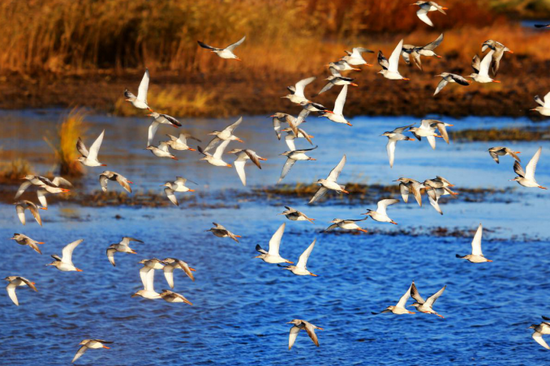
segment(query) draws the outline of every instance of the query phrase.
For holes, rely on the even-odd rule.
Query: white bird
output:
[[[400,315],[405,314],[415,314],[415,312],[411,312],[405,308],[407,302],[410,297],[412,285],[411,285],[406,292],[400,299],[398,303],[395,306],[391,305],[379,313],[372,312],[373,316],[378,314],[391,312],[394,314]]]
[[[20,221],[24,225],[26,224],[25,211],[26,210],[28,209],[31,213],[40,226],[42,226],[42,222],[41,218],[39,214],[37,205],[30,201],[26,200],[22,200],[15,203],[14,204],[16,208],[16,212]]]
[[[449,145],[449,138],[448,133],[446,129],[447,126],[453,126],[453,125],[441,121],[429,119],[423,119],[421,123],[420,127],[410,127],[409,130],[420,142],[422,137],[426,137],[431,147],[435,150],[436,146],[436,142],[435,138],[443,138]],[[436,131],[439,131],[439,135]]]
[[[10,298],[16,306],[20,306],[18,300],[16,293],[16,288],[20,286],[30,286],[33,290],[37,292],[35,285],[35,283],[23,277],[19,276],[8,276],[3,279],[9,282],[6,288],[8,294]]]
[[[434,314],[442,318],[445,318],[433,310],[433,306],[436,300],[439,298],[446,288],[446,285],[426,300],[423,299],[420,294],[415,285],[414,280],[411,286],[411,296],[417,301],[411,305],[416,307],[417,311],[423,313]]]
[[[296,150],[295,142],[294,142],[296,138],[303,138],[307,140],[312,146],[313,144],[311,140],[314,136],[310,135],[304,130],[300,128],[297,128],[297,135],[291,128],[288,128],[281,131],[288,133],[285,137],[285,142],[290,150],[291,151]]]
[[[305,121],[310,112],[308,109],[304,108],[297,117],[291,115],[286,113],[278,112],[270,116],[273,122],[273,127],[278,139],[281,140],[281,134],[282,130],[281,123],[287,123],[292,130],[296,135],[298,126]],[[304,107],[316,105],[322,109],[320,110],[326,110],[323,106],[312,103],[308,101],[305,101],[300,104]]]
[[[532,337],[538,344],[547,349],[550,349],[548,345],[542,337],[544,335],[549,335],[550,333],[550,321],[549,323],[550,319],[549,317],[542,316],[542,318],[547,321],[546,322],[542,322],[539,324],[534,324],[529,327],[530,329],[534,329],[532,336]]]
[[[182,295],[169,290],[163,289],[163,292],[159,294],[161,298],[170,303],[186,303],[190,305],[194,305]]]
[[[133,182],[128,180],[127,178],[116,172],[112,171],[103,171],[99,176],[99,181],[103,192],[107,192],[107,186],[109,180],[118,182],[126,191],[131,193],[132,191],[130,186]]]
[[[536,182],[535,175],[536,167],[540,157],[542,149],[540,146],[537,152],[533,156],[527,165],[524,171],[521,165],[518,161],[515,161],[514,166],[514,171],[518,176],[513,179],[513,181],[517,181],[517,183],[525,187],[538,188],[546,190],[547,188],[540,185]]]
[[[125,89],[124,94],[126,98],[126,101],[131,103],[135,108],[142,109],[146,109],[152,112],[154,111],[148,106],[147,97],[148,90],[149,84],[149,72],[147,68],[138,88],[138,93],[137,97],[133,94],[127,89]]]
[[[411,62],[411,58],[417,67],[421,70],[423,70],[421,60],[421,56],[430,57],[434,57],[441,58],[441,56],[435,53],[434,50],[436,48],[440,45],[443,40],[443,33],[437,39],[431,42],[424,46],[403,45],[401,55],[405,61],[408,66]]]
[[[545,95],[543,101],[537,94],[534,98],[534,100],[541,105],[535,108],[529,110],[533,111],[538,111],[541,115],[546,116],[550,116],[550,92]]]
[[[84,165],[91,167],[104,166],[108,166],[98,161],[98,155],[104,136],[105,129],[103,130],[96,140],[92,144],[88,152],[87,148],[79,136],[76,146],[78,151],[82,156],[77,159]]]
[[[191,134],[187,133],[179,133],[181,134],[177,137],[167,134],[169,135],[167,135],[170,139],[171,140],[166,142],[172,149],[180,151],[184,151],[187,150],[192,151],[196,151],[196,150],[188,146],[187,141],[187,139],[192,139],[200,142],[202,141],[197,138],[192,136]]]
[[[268,246],[268,251],[264,250],[258,243],[255,248],[261,254],[255,257],[261,259],[267,263],[276,263],[274,264],[283,263],[288,263],[293,264],[294,262],[288,260],[280,256],[279,252],[280,248],[280,244],[283,236],[286,225],[284,222],[277,230],[273,235],[270,240]]]
[[[325,66],[330,67],[328,68],[332,67],[339,71],[363,71],[359,68],[355,68],[349,63],[343,58],[349,57],[351,57],[348,55],[336,62],[331,62]],[[366,62],[366,61],[365,62],[368,66],[373,66],[368,64]],[[348,52],[350,51],[345,51]]]
[[[165,278],[170,288],[174,289],[174,282],[173,273],[175,269],[179,268],[185,272],[189,278],[193,281],[195,280],[192,272],[196,271],[195,269],[190,267],[187,263],[179,259],[170,257],[161,261],[164,265],[163,270]]]
[[[350,65],[357,66],[362,65],[373,66],[364,60],[362,53],[366,52],[367,53],[374,53],[374,51],[361,47],[353,47],[352,52],[346,51],[345,51],[347,55],[343,57],[342,58],[341,60],[346,62]]]
[[[208,45],[200,41],[197,41],[199,45],[203,48],[208,49],[217,54],[220,58],[227,59],[234,59],[238,61],[243,61],[238,57],[233,53],[233,52],[235,48],[243,43],[247,36],[243,36],[239,41],[230,45],[225,48],[218,48],[211,46]]]
[[[280,178],[277,182],[278,185],[284,178],[288,173],[296,161],[306,161],[310,160],[314,161],[317,160],[306,155],[306,152],[314,150],[318,147],[316,146],[309,149],[301,149],[284,152],[282,155],[287,156],[287,159],[283,167]]]
[[[185,178],[180,177],[176,177],[177,179],[173,182],[168,181],[162,186],[165,186],[164,192],[169,200],[175,205],[179,205],[176,197],[174,193],[177,192],[195,192],[195,190],[189,188],[185,185],[188,180]]]
[[[388,131],[384,132],[381,136],[387,136],[388,140],[386,147],[390,165],[392,169],[395,157],[396,142],[400,141],[414,141],[414,139],[407,136],[402,133],[414,125],[412,124],[410,125],[396,128],[392,131]]]
[[[456,255],[457,258],[466,259],[472,263],[476,263],[491,262],[493,261],[488,259],[483,255],[481,248],[482,236],[483,229],[480,223],[471,244],[472,248],[472,253],[464,256]]]
[[[222,131],[213,131],[207,135],[212,135],[217,136],[211,140],[204,150],[206,152],[207,152],[214,148],[219,144],[226,141],[237,141],[243,143],[244,141],[238,137],[233,134],[234,130],[240,125],[242,121],[242,116],[237,121],[223,129]]]
[[[321,186],[316,193],[309,202],[310,204],[318,200],[326,194],[329,190],[333,190],[337,192],[342,192],[348,194],[350,193],[345,190],[345,185],[341,185],[336,182],[346,162],[346,155],[343,155],[343,157],[336,167],[331,171],[326,179],[319,179],[316,183]]]
[[[329,71],[331,72],[331,76],[325,79],[329,82],[321,89],[321,91],[316,95],[319,95],[332,88],[333,86],[338,85],[343,85],[341,86],[347,85],[358,86],[354,81],[353,83],[354,79],[347,77],[342,76],[339,71],[335,68],[333,67],[329,67]]]
[[[501,43],[493,40],[486,40],[482,45],[482,52],[485,52],[486,49],[489,48],[495,51],[493,57],[493,61],[491,66],[491,70],[495,76],[498,72],[500,62],[504,54],[504,52],[508,52],[513,54],[514,52]]]
[[[160,142],[158,146],[150,145],[147,146],[146,150],[150,150],[155,156],[163,158],[169,158],[174,160],[178,160],[169,150],[169,146],[167,142]]]
[[[332,122],[346,124],[352,126],[350,122],[346,120],[343,114],[343,110],[346,100],[348,88],[348,85],[344,85],[337,98],[335,101],[334,108],[332,112],[326,110],[320,117],[325,117],[332,121]]]
[[[295,86],[290,86],[286,88],[291,92],[287,95],[280,98],[285,98],[289,100],[294,103],[299,104],[303,102],[309,102],[309,100],[305,97],[304,92],[305,87],[314,81],[317,77],[308,77],[310,78],[303,79],[296,83]]]
[[[317,277],[317,275],[310,272],[307,268],[307,262],[310,255],[316,243],[316,238],[300,256],[297,264],[284,267],[283,268],[292,272],[293,274],[302,276],[307,275],[313,276]]]
[[[227,167],[231,168],[233,166],[225,162],[222,158],[225,149],[232,140],[225,140],[218,145],[213,155],[208,152],[204,151],[199,145],[197,148],[200,153],[205,156],[199,160],[204,160],[211,164],[211,165],[223,167]]]
[[[79,239],[65,246],[62,251],[62,259],[56,254],[50,256],[56,260],[51,263],[47,264],[55,267],[61,271],[75,271],[82,272],[82,270],[75,267],[72,260],[73,251],[84,239]]]
[[[153,141],[155,135],[160,125],[161,124],[165,124],[170,125],[177,128],[183,125],[175,118],[171,116],[164,114],[160,114],[156,112],[153,112],[147,115],[154,118],[154,119],[148,130],[148,137],[147,146],[151,145]]]
[[[37,192],[38,199],[42,206],[41,209],[47,210],[47,202],[45,196],[47,193],[51,193],[55,194],[60,193],[66,193],[71,191],[61,186],[72,187],[72,185],[67,179],[60,177],[55,177],[51,180],[42,176],[28,175],[23,178],[25,181],[20,186],[14,198],[14,199],[18,199],[25,191],[29,187],[33,185],[39,188]]]
[[[261,169],[260,160],[264,161],[268,160],[258,155],[255,151],[248,149],[234,149],[230,151],[229,150],[228,154],[235,154],[238,158],[234,161],[234,165],[238,175],[243,185],[246,186],[246,178],[245,167],[247,160],[251,160],[259,169]]]
[[[386,78],[392,80],[409,80],[409,78],[406,78],[401,75],[398,70],[399,58],[402,50],[403,42],[403,38],[398,44],[392,53],[388,61],[383,55],[382,51],[379,51],[378,56],[378,62],[382,69],[378,72]]]
[[[23,245],[27,245],[40,254],[43,254],[38,246],[38,244],[44,244],[44,242],[40,242],[33,239],[32,239],[26,235],[17,233],[14,233],[13,237],[11,239],[16,241],[18,244]]]
[[[110,263],[114,266],[116,266],[114,256],[116,252],[124,253],[137,254],[136,251],[129,247],[130,242],[133,241],[143,243],[143,241],[130,237],[123,237],[119,243],[115,244],[111,244],[106,251],[107,256]]]
[[[314,325],[304,320],[299,319],[295,319],[287,324],[293,324],[293,326],[290,330],[289,337],[289,350],[291,349],[295,342],[298,334],[301,330],[305,330],[311,339],[317,347],[319,347],[319,343],[317,335],[315,333],[315,329],[324,330],[323,328]]]
[[[390,218],[387,214],[386,210],[388,206],[399,202],[399,199],[383,199],[377,202],[377,208],[375,211],[368,209],[364,215],[370,216],[374,220],[380,222],[386,222],[391,223],[397,225],[397,223]]]
[[[357,222],[366,220],[366,218],[360,219],[340,219],[336,218],[331,221],[332,225],[331,225],[326,229],[323,231],[328,231],[332,230],[336,228],[341,228],[345,230],[357,230],[363,232],[368,233],[368,230],[364,229],[361,228],[357,223]]]
[[[477,55],[474,56],[472,60],[472,67],[475,72],[468,76],[478,83],[492,83],[490,82],[500,83],[500,81],[492,79],[489,75],[489,70],[494,52],[494,50],[489,51],[481,61]]]
[[[286,218],[292,221],[308,221],[313,223],[314,219],[310,218],[303,213],[288,206],[284,206],[287,210],[280,214],[285,216]]]
[[[461,85],[466,86],[470,85],[468,81],[463,77],[457,74],[450,73],[446,72],[445,72],[435,76],[442,77],[442,79],[438,84],[436,89],[433,95],[437,95],[448,83],[457,83]]]
[[[86,339],[82,341],[78,344],[81,346],[75,355],[71,363],[73,363],[78,359],[89,349],[99,349],[103,348],[106,349],[110,349],[110,347],[103,345],[106,344],[111,344],[114,342],[97,339]]]
[[[496,147],[492,147],[488,149],[488,151],[490,155],[498,165],[499,163],[499,156],[504,156],[509,155],[513,157],[515,161],[521,162],[520,158],[516,155],[520,153],[519,151],[514,151],[506,147],[498,146]]]
[[[428,13],[432,11],[438,11],[446,15],[444,10],[448,10],[448,7],[443,7],[432,1],[416,1],[413,5],[418,5],[420,8],[416,13],[419,19],[428,25],[434,27],[433,22],[428,18]]]
[[[155,299],[161,299],[160,294],[155,291],[154,286],[154,275],[156,269],[162,269],[164,266],[160,260],[155,258],[150,260],[143,260],[138,263],[145,265],[140,269],[140,276],[144,289],[142,289],[133,294],[131,297],[135,297],[140,296],[146,299],[154,300]]]
[[[421,189],[424,188],[423,184],[413,179],[401,177],[395,181],[400,182],[399,186],[401,195],[404,202],[407,203],[408,201],[408,197],[410,193],[414,196],[419,206],[422,206]]]
[[[243,236],[234,234],[228,230],[223,226],[214,222],[213,224],[215,227],[208,230],[206,231],[211,231],[215,236],[225,238],[225,237],[229,237],[238,243],[240,243],[239,242],[237,238],[241,238]]]

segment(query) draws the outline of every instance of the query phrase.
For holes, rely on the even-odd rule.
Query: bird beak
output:
[[[501,81],[497,80],[493,80],[494,83],[501,83]]]
[[[190,151],[196,151],[196,149],[190,148],[187,149]]]
[[[234,58],[236,59],[234,60],[241,61],[243,60],[237,57],[238,58]]]

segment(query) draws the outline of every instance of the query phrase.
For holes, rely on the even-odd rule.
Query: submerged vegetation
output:
[[[454,131],[450,133],[452,139],[467,141],[529,141],[550,140],[550,128],[540,129],[512,128],[494,128],[490,129],[467,129],[458,131]]]
[[[79,155],[76,149],[76,143],[79,137],[83,137],[86,130],[84,123],[85,113],[83,109],[73,108],[58,126],[57,133],[53,142],[49,139],[45,138],[46,142],[51,146],[54,151],[56,160],[59,168],[59,174],[65,176],[79,176],[84,173],[84,169],[82,165],[77,159]]]

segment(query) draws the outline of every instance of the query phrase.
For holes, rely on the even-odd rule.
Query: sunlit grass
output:
[[[52,143],[51,139],[45,138],[46,142],[51,146],[54,151],[56,161],[59,167],[59,174],[65,176],[78,176],[84,174],[84,169],[81,163],[76,159],[80,156],[76,148],[76,144],[79,137],[83,138],[87,128],[84,125],[85,113],[83,109],[73,108],[58,126],[57,129],[55,139]]]
[[[9,162],[0,165],[0,182],[5,183],[14,183],[21,182],[21,178],[29,174],[33,173],[33,169],[31,163],[25,159],[21,158],[17,158]]]

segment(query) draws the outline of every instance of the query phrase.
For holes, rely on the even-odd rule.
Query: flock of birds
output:
[[[328,64],[330,74],[325,85],[317,95],[325,92],[335,86],[342,86],[332,111],[305,97],[305,88],[316,79],[310,76],[287,88],[290,93],[284,97],[302,108],[298,116],[279,112],[272,115],[274,129],[278,139],[285,133],[284,139],[289,150],[281,154],[287,157],[277,184],[282,181],[297,161],[316,160],[306,155],[318,146],[305,149],[296,148],[295,139],[304,139],[312,145],[312,137],[300,126],[313,111],[335,123],[351,125],[344,116],[343,111],[349,85],[356,86],[352,78],[343,76],[340,72],[361,70],[357,66],[368,65],[362,54],[374,52],[361,47],[357,47],[339,60]],[[178,136],[167,135],[170,139],[153,146],[155,136],[160,125],[183,126],[175,117],[156,112],[148,105],[147,98],[150,77],[147,69],[138,88],[138,96],[125,89],[124,96],[135,108],[148,111],[153,120],[148,132],[147,148],[157,157],[178,160],[170,150],[183,151],[197,151],[204,156],[200,158],[217,167],[233,167],[222,158],[225,151],[231,141],[244,142],[234,134],[242,121],[242,117],[221,131],[213,131],[209,135],[215,136],[205,148],[192,149],[188,140],[202,141],[185,131]],[[156,270],[162,270],[169,288],[174,289],[174,270],[181,269],[193,282],[195,269],[182,260],[175,258],[158,259],[153,258],[140,261],[143,267],[138,271],[144,288],[131,295],[153,300],[162,299],[171,303],[193,304],[181,294],[165,289],[159,294],[154,288],[154,275]],[[27,175],[15,196],[16,200],[30,187],[35,187],[39,204],[24,199],[15,202],[16,212],[22,224],[26,223],[25,210],[29,210],[37,222],[42,225],[39,209],[47,210],[47,195],[68,192],[72,184],[60,176],[51,180],[43,176]],[[441,57],[433,51],[444,41],[442,33],[436,40],[424,46],[405,45],[400,41],[388,59],[379,51],[378,62],[382,69],[378,72],[389,80],[409,80],[398,72],[400,55],[408,65],[413,63],[422,70],[421,57]],[[416,141],[405,134],[408,130],[419,142],[424,136],[432,148],[436,149],[436,137],[450,143],[446,128],[453,125],[441,121],[425,119],[419,125],[411,124],[381,134],[388,138],[387,151],[390,168],[394,164],[397,141]],[[445,178],[438,176],[421,182],[410,178],[401,177],[397,180],[403,201],[407,204],[409,195],[413,195],[418,204],[422,206],[422,192],[426,193],[430,203],[439,213],[443,214],[438,202],[441,196],[459,194],[450,189],[454,186]],[[300,254],[297,264],[280,256],[280,244],[287,224],[283,223],[272,236],[266,249],[256,245],[257,257],[267,263],[278,265],[298,276],[317,276],[307,269],[307,263],[315,245],[316,239]],[[497,74],[504,52],[513,52],[500,42],[489,40],[483,43],[482,52],[488,51],[482,60],[475,54],[472,63],[473,72],[469,77],[477,83],[499,82],[492,78]],[[489,155],[499,164],[499,157],[509,155],[515,160],[513,168],[517,176],[513,180],[525,187],[545,188],[535,181],[535,170],[542,151],[540,147],[524,169],[520,163],[519,152],[501,146],[489,148]],[[444,293],[445,286],[424,301],[413,282],[396,304],[389,306],[380,313],[415,314],[406,308],[408,299],[412,296],[415,301],[412,305],[418,312],[442,316],[433,309],[436,300]],[[387,214],[388,206],[398,203],[399,199],[380,199],[375,210],[368,209],[363,219],[334,219],[326,231],[336,229],[366,231],[358,223],[367,219],[398,225]],[[313,204],[330,191],[349,194],[344,185],[336,182],[346,163],[345,155],[325,179],[315,181],[320,187],[308,203]],[[80,137],[75,146],[81,156],[77,159],[84,165],[90,167],[106,166],[97,158],[105,133],[105,129],[88,149]],[[266,160],[250,149],[233,149],[227,153],[237,157],[233,164],[242,183],[246,185],[245,165],[249,160],[261,169],[260,161]],[[51,255],[54,260],[50,265],[61,271],[82,271],[73,264],[72,256],[75,248],[84,241],[80,239],[64,246],[61,256]],[[303,319],[293,319],[287,346],[291,349],[300,331],[304,329],[317,347],[319,343],[315,330],[323,329]],[[471,243],[471,254],[457,257],[473,263],[492,262],[481,253],[482,225],[480,224]],[[166,182],[164,192],[173,205],[179,205],[175,194],[195,191],[186,186],[187,179],[178,176],[174,181]],[[120,242],[109,246],[106,250],[107,259],[115,267],[115,253],[136,253],[130,246],[131,242],[142,242],[132,237],[123,237]],[[8,281],[7,292],[14,305],[19,305],[15,288],[27,286],[37,291],[35,283],[21,276],[9,276],[4,279]],[[130,193],[132,181],[115,171],[104,171],[99,176],[100,189],[107,191],[108,181],[115,181]],[[418,18],[432,27],[432,22],[428,17],[429,12],[438,11],[444,14],[447,9],[433,2],[416,1]],[[244,37],[226,48],[213,47],[199,41],[199,46],[210,50],[223,59],[242,60],[232,52],[245,41]],[[72,361],[76,361],[88,349],[108,348],[109,341],[97,339],[84,339]],[[444,72],[434,94],[438,94],[449,83],[470,85],[466,78],[456,74]],[[547,321],[532,326],[534,339],[545,348],[550,349],[541,336],[550,333],[550,318],[542,317]],[[16,232],[11,239],[42,254],[39,246],[43,243]],[[286,210],[281,214],[291,221],[315,221],[305,214],[285,205]],[[240,237],[215,222],[210,230],[216,237],[229,238],[237,242]],[[536,96],[535,101],[541,105],[533,109],[546,116],[550,116],[550,92],[543,99]]]

